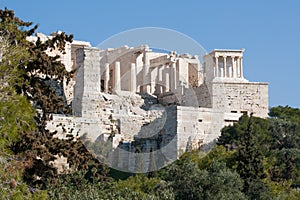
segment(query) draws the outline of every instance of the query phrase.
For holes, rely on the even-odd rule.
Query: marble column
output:
[[[161,74],[161,79],[162,77],[161,81],[162,89],[162,93],[166,92],[166,89],[165,84],[166,80],[164,79],[166,79],[165,70],[165,65],[161,65],[161,69],[160,67],[161,71],[160,70]]]
[[[105,63],[105,67],[104,80],[104,92],[107,93],[108,93],[109,89],[109,69],[110,71],[109,67],[109,63]]]
[[[157,73],[155,81],[155,87],[154,94],[157,95],[162,93],[161,84],[161,66],[159,66],[156,68],[157,72]]]
[[[173,92],[175,91],[176,85],[176,75],[175,77],[176,73],[175,75],[176,67],[176,63],[172,62],[169,68],[169,77],[170,91]]]
[[[227,65],[226,60],[226,56],[223,56],[223,61],[224,63],[223,67],[224,65],[224,72],[223,77],[225,77],[226,79],[227,75],[227,67],[226,63]]]
[[[240,78],[243,78],[243,57],[240,57]]]
[[[231,78],[234,78],[235,74],[234,76],[235,71],[234,67],[235,69],[235,65],[234,58],[235,57],[231,56],[231,66],[232,64],[231,73]]]
[[[132,92],[136,92],[136,67],[135,63],[131,63],[130,74],[130,89]]]
[[[159,66],[159,76],[158,74],[159,78],[160,88],[161,93],[163,93],[165,91],[164,86],[164,82],[163,84],[164,79],[163,75],[164,71],[164,65],[160,65],[162,66]]]
[[[144,64],[143,69],[143,92],[146,93],[150,94],[151,90],[150,92],[150,73],[149,75],[150,61],[148,54],[147,56],[147,51],[145,51],[144,54],[143,60]]]
[[[170,66],[166,65],[164,67],[164,78],[165,76],[164,82],[165,88],[164,92],[169,92],[170,90],[170,84],[169,73],[170,69],[169,71],[169,67]]]
[[[228,78],[232,78],[232,66],[231,63],[228,67],[228,72],[227,76]]]
[[[236,59],[236,78],[239,78],[239,68],[240,62],[238,61],[240,61],[238,56]]]
[[[213,77],[216,77],[216,67],[214,65],[213,70]]]
[[[215,76],[218,77],[219,77],[219,68],[218,57],[215,57],[216,61],[215,60],[216,64],[215,62],[216,66],[215,67],[216,72]]]
[[[114,90],[116,91],[120,91],[121,89],[121,85],[120,70],[120,62],[115,62],[115,68],[114,72],[115,70],[114,76],[115,74],[114,81]]]
[[[224,67],[221,67],[220,70],[220,77],[224,77]]]

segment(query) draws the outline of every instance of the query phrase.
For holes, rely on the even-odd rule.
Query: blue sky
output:
[[[95,46],[111,36],[120,32],[135,28],[148,27],[161,27],[176,30],[191,37],[204,47],[208,52],[214,49],[238,49],[245,48],[244,59],[244,76],[251,81],[258,81],[269,82],[269,92],[270,106],[287,105],[294,107],[300,107],[300,22],[300,1],[296,0],[282,1],[278,0],[252,1],[229,0],[225,1],[211,1],[189,0],[185,1],[167,0],[157,0],[145,1],[129,0],[125,1],[108,0],[104,1],[94,0],[81,1],[77,0],[70,1],[56,0],[47,1],[27,0],[0,0],[1,8],[7,7],[14,10],[17,16],[25,20],[39,24],[39,31],[47,34],[60,30],[74,34],[75,39],[89,41]]]

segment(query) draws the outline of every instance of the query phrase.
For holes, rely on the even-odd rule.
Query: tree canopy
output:
[[[68,82],[72,74],[66,71],[64,64],[60,62],[59,55],[52,56],[48,55],[46,51],[51,51],[55,50],[63,54],[67,42],[72,42],[73,35],[68,35],[64,32],[58,33],[44,42],[38,36],[36,41],[30,41],[26,38],[33,35],[36,31],[38,27],[31,22],[25,22],[15,16],[12,10],[5,9],[0,11],[0,35],[1,41],[0,84],[0,128],[0,146],[11,151],[17,156],[22,157],[23,165],[23,180],[34,186],[38,184],[45,185],[50,180],[57,175],[57,169],[49,162],[56,159],[55,155],[61,155],[66,157],[71,168],[77,170],[94,168],[90,166],[97,167],[98,175],[105,177],[106,172],[102,165],[89,153],[81,142],[71,137],[66,140],[61,140],[52,136],[56,133],[46,130],[46,123],[51,117],[50,113],[66,113],[70,111],[63,98],[59,96],[49,82],[54,82],[62,87],[64,81]]]

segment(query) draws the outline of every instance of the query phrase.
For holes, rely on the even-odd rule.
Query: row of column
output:
[[[114,90],[116,91],[120,91],[121,89],[121,66],[119,61],[115,62],[114,71]],[[130,70],[130,91],[135,92],[136,90],[136,68],[135,63],[131,63]],[[104,81],[104,92],[108,93],[110,89],[109,86],[109,82],[110,76],[109,71],[110,71],[109,67],[109,63],[107,63],[105,64]]]
[[[157,76],[158,80],[155,82],[155,86],[159,93],[164,92],[175,91],[176,87],[177,80],[176,79],[176,64],[177,63],[173,62],[170,64],[168,64],[160,66],[157,70]],[[149,67],[149,65],[145,64],[144,66],[143,75],[143,79],[142,92],[147,93],[153,93],[156,91],[152,91],[151,80],[151,73]],[[114,69],[114,91],[120,91],[121,89],[121,77],[120,62],[115,62]],[[129,87],[130,91],[135,92],[136,92],[137,84],[136,65],[135,63],[131,63],[130,70]],[[104,92],[106,93],[110,91],[109,85],[110,75],[110,67],[109,63],[105,63],[104,80]],[[161,71],[161,67],[162,69],[164,71]]]
[[[223,60],[223,64],[222,68],[220,65],[220,61],[219,57],[215,57],[215,62],[214,75],[215,77],[234,78],[243,78],[243,72],[242,57],[226,56],[222,56]],[[231,65],[227,66],[227,59],[230,59]]]
[[[155,87],[154,91],[152,91],[151,78],[150,64],[150,60],[148,55],[147,52],[144,52],[143,61],[144,64],[143,69],[143,83],[142,92],[145,93],[151,94],[152,93],[159,92],[157,93],[165,92],[174,91],[176,87],[176,64],[175,62],[171,62],[171,64],[166,64],[159,67],[159,68],[163,67],[164,73],[165,71],[164,76],[161,81],[161,84],[158,84],[159,81],[155,82]],[[157,73],[158,78],[163,75],[159,75],[159,69],[157,69],[158,75]]]
[[[154,91],[151,91],[151,93],[158,94],[166,92],[175,91],[177,85],[176,76],[176,63],[170,63],[172,64],[167,64],[157,67],[157,76],[153,81],[155,84]]]
[[[120,62],[116,61],[118,62],[115,62],[114,71],[114,90],[116,91],[120,91],[121,89],[121,77]],[[135,63],[131,63],[130,70],[130,91],[135,92],[136,90],[136,67]],[[107,63],[105,64],[104,81],[104,91],[105,93],[109,92],[109,87],[110,71],[110,67],[109,63]]]

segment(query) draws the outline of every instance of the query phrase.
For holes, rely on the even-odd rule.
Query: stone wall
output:
[[[198,87],[188,88],[177,88],[177,90],[173,92],[169,92],[161,94],[158,97],[159,102],[163,105],[169,105],[174,104],[183,106],[196,107],[207,108],[211,108],[212,106],[211,97],[207,84],[203,84]]]
[[[77,55],[76,64],[77,68],[75,89],[74,94],[73,107],[74,115],[77,116],[91,118],[99,118],[101,114],[98,108],[99,100],[101,100],[100,91],[101,93],[100,66],[100,53],[99,55],[100,50],[96,48],[82,48],[77,50]]]
[[[206,84],[203,84],[198,87],[190,88],[186,88],[184,89],[184,93],[182,96],[180,105],[185,106],[198,107],[207,108],[211,108],[212,106],[210,93]]]
[[[177,133],[178,153],[193,149],[197,149],[202,145],[207,144],[214,143],[221,133],[221,129],[225,126],[232,125],[233,123],[238,121],[242,114],[240,113],[226,113],[215,110],[211,108],[202,108],[181,106],[177,106]]]
[[[256,83],[252,82],[244,83],[243,82],[237,83],[219,82],[215,82],[211,84],[212,96],[212,106],[215,110],[219,110],[220,112],[235,113],[244,113],[248,114],[252,113],[256,116],[264,118],[268,116],[268,83]]]

